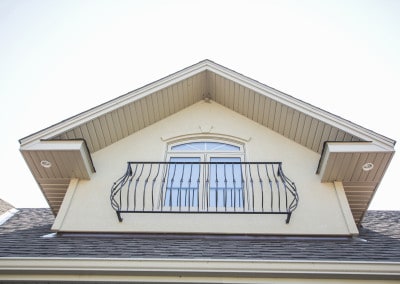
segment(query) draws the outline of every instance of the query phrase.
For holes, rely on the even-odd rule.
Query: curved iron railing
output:
[[[295,184],[284,175],[281,162],[128,162],[126,172],[112,185],[110,199],[112,208],[116,211],[119,221],[122,221],[121,213],[218,213],[241,214],[287,214],[286,223],[289,223],[292,212],[296,209],[299,199]]]

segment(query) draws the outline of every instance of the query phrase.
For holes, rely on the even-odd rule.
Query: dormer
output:
[[[53,230],[58,232],[238,234],[289,235],[314,235],[345,236],[357,235],[359,225],[381,181],[394,153],[395,141],[274,89],[209,60],[205,60],[166,77],[21,139],[21,153],[56,217]]]

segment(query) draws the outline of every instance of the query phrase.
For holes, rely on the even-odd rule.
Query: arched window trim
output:
[[[178,151],[187,152],[239,152],[244,151],[240,145],[237,145],[223,141],[207,140],[200,139],[198,140],[194,140],[186,141],[169,145],[169,151],[172,152]],[[231,149],[227,149],[228,146]]]
[[[229,145],[236,146],[234,147],[239,147],[239,150],[229,151],[209,151],[216,153],[241,153],[245,156],[246,151],[245,146],[245,140],[236,138],[229,136],[210,136],[198,135],[200,136],[179,137],[175,139],[170,139],[167,142],[166,153],[170,154],[173,153],[189,153],[193,152],[193,153],[201,151],[191,151],[187,150],[183,151],[177,150],[172,150],[172,147],[188,143],[195,142],[210,142],[223,143]]]

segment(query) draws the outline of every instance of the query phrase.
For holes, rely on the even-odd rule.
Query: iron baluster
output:
[[[254,192],[255,194],[253,180],[251,171],[250,166],[251,165],[248,165],[249,169],[250,182],[251,188],[252,204],[252,211],[255,212],[255,205]]]
[[[143,172],[144,167],[144,163],[141,168],[141,170],[139,176],[136,178],[134,190],[134,205],[133,210],[136,210],[137,206],[136,208],[136,201],[137,187],[140,181],[141,176]]]
[[[256,167],[257,167],[257,171],[260,184],[261,198],[261,211],[264,212],[264,201],[263,188],[263,184],[260,174],[259,164],[257,164]]]
[[[167,164],[166,167],[162,167],[164,168],[164,173],[162,179],[160,194],[159,200],[160,206],[161,211],[163,211],[164,207],[164,201],[166,198],[167,193],[165,189],[166,185],[167,187],[168,182],[168,180],[166,184],[165,180],[166,181],[167,174],[169,170],[170,166],[170,164]],[[165,197],[164,195],[165,193]]]
[[[173,208],[172,203],[173,205],[172,198],[173,193],[172,195],[173,188],[174,182],[174,181],[176,170],[177,165],[178,164],[174,163],[174,169],[173,174],[171,178],[171,183],[169,189],[169,193],[170,197],[169,202],[170,211],[172,211],[172,206]]]
[[[110,199],[111,207],[116,211],[119,221],[122,221],[121,214],[130,213],[170,213],[245,214],[287,214],[286,222],[289,222],[293,211],[297,208],[299,197],[296,186],[290,179],[285,176],[280,162],[234,162],[230,160],[225,162],[174,161],[168,162],[128,162],[127,168],[123,176],[117,179],[111,186]],[[169,210],[164,212],[164,206],[168,206]],[[268,186],[271,192],[267,193]],[[195,206],[197,206],[197,210],[193,210]],[[258,177],[258,182],[254,179]],[[215,206],[215,210],[211,207]]]
[[[241,200],[243,212],[245,212],[246,208],[245,207],[245,203],[244,205],[246,198],[248,201],[248,194],[245,193],[245,180],[243,174],[243,167],[246,167],[242,164],[239,165],[240,171],[241,182],[242,190],[241,188],[242,194],[242,200]],[[247,202],[247,204],[247,210],[249,207]]]
[[[143,212],[145,210],[146,198],[145,200],[146,195],[146,191],[148,183],[148,181],[152,171],[153,164],[150,164],[150,167],[149,172],[146,178],[145,179],[144,187],[143,190],[143,194],[142,198],[143,198],[142,208]]]
[[[198,197],[197,202],[197,211],[200,211],[200,189],[199,191],[200,185],[200,165],[199,168],[197,180],[197,199]]]
[[[272,181],[269,175],[269,170],[267,166],[268,165],[265,165],[267,176],[270,188],[270,196],[271,196],[270,200],[271,212],[274,212],[273,207],[273,202],[274,198],[273,187]]]
[[[272,172],[274,176],[275,183],[277,187],[278,199],[278,211],[281,212],[281,194],[280,189],[279,182],[276,176],[275,171],[274,164],[272,167]]]
[[[232,173],[233,190],[233,204],[234,210],[236,213],[236,185],[235,172],[234,165],[235,164],[231,163]],[[232,201],[232,196],[231,199]]]
[[[225,210],[226,212],[227,210],[227,183],[226,168],[226,164],[223,164],[224,174],[224,186],[225,184],[223,191],[223,202]]]
[[[152,181],[152,188],[151,192],[152,190],[151,196],[152,194],[152,211],[154,211],[154,190],[155,184],[157,180],[157,178],[159,174],[160,170],[160,166],[162,165],[158,164],[157,171],[156,175],[155,176]]]
[[[180,185],[178,191],[178,197],[177,201],[178,203],[177,202],[179,209],[180,212],[181,210],[182,200],[181,195],[183,180],[185,169],[185,165],[187,164],[182,164],[182,172],[180,180],[180,184],[178,185]]]

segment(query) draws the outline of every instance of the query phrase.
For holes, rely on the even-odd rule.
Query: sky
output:
[[[400,114],[398,98],[400,91],[400,0],[350,0],[320,1],[304,0],[254,1],[216,0],[186,1],[58,0],[0,0],[0,93],[1,99],[0,126],[2,130],[0,174],[1,179],[0,198],[17,207],[48,207],[42,194],[20,153],[18,140],[44,128],[194,64],[204,59],[208,59],[297,98],[395,140],[400,140]],[[400,155],[396,153],[369,208],[377,210],[400,210],[400,187],[397,179],[400,167]]]

